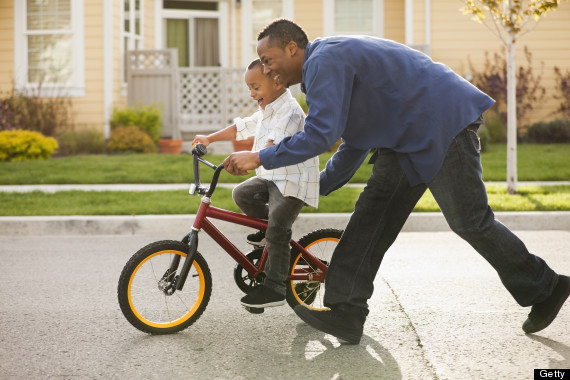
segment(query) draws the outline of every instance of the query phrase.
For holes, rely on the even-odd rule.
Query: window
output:
[[[122,61],[123,59],[122,82],[124,87],[126,85],[127,77],[126,68],[127,70],[127,52],[131,50],[138,50],[143,48],[142,27],[143,29],[142,20],[142,6],[143,0],[124,0],[123,7],[123,28],[122,32],[123,48]]]
[[[163,1],[163,47],[178,49],[178,67],[203,67],[220,66],[222,62],[222,57],[220,35],[220,18],[222,13],[220,5],[216,2],[184,1]]]
[[[280,18],[284,18],[293,19],[293,0],[242,0],[241,8],[243,37],[242,44],[242,65],[247,66],[251,61],[257,57],[256,46],[257,48],[257,37],[260,31],[267,25],[275,19]]]
[[[324,28],[325,35],[333,35],[362,34],[380,36],[383,34],[383,28],[381,15],[383,8],[383,0],[323,0],[324,14]]]
[[[15,75],[16,87],[23,92],[30,92],[43,97],[56,96],[84,96],[83,27],[83,0],[27,0],[25,1],[15,1]]]

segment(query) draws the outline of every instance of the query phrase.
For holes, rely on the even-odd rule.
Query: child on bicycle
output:
[[[318,204],[319,190],[319,168],[318,157],[314,157],[299,164],[271,170],[260,167],[256,169],[256,176],[245,181],[234,188],[232,196],[238,206],[246,215],[269,220],[266,233],[260,231],[247,237],[248,243],[256,245],[267,244],[268,260],[265,269],[265,279],[262,285],[254,289],[240,300],[244,307],[261,308],[284,305],[286,289],[285,283],[290,262],[290,248],[289,244],[292,234],[291,228],[301,209],[306,204],[316,208]],[[257,151],[271,145],[277,144],[284,138],[302,130],[304,126],[305,114],[288,89],[273,79],[263,74],[263,67],[260,60],[256,59],[248,67],[245,74],[245,80],[252,98],[257,101],[260,109],[249,117],[233,119],[235,123],[217,132],[207,135],[197,135],[193,142],[207,145],[218,140],[245,139],[255,136],[252,151]]]

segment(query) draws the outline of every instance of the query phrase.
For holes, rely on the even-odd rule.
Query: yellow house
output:
[[[114,106],[126,105],[128,93],[126,51],[178,48],[178,66],[183,67],[219,66],[225,68],[244,67],[255,57],[256,35],[261,28],[276,17],[291,18],[304,28],[310,39],[337,34],[367,34],[395,40],[417,48],[466,77],[470,76],[468,58],[480,69],[484,59],[484,52],[497,53],[503,44],[485,27],[459,12],[464,2],[459,0],[198,0],[0,0],[0,92],[5,93],[15,88],[19,91],[40,91],[41,97],[62,96],[72,97],[76,126],[97,128],[109,135],[108,121]],[[547,90],[547,97],[528,121],[553,118],[558,104],[552,97],[555,92],[554,66],[570,71],[570,2],[561,2],[557,10],[542,19],[535,29],[517,41],[519,64],[525,44],[533,54],[535,72],[540,72],[543,61],[542,84]]]

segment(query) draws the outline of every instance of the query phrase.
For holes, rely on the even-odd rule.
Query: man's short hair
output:
[[[290,20],[284,19],[277,19],[265,27],[259,34],[257,38],[258,41],[266,37],[269,37],[269,41],[271,45],[284,49],[289,42],[294,41],[300,49],[305,49],[308,42],[308,39],[306,34],[300,26]]]
[[[260,66],[258,67],[263,68],[263,65],[260,59],[258,58],[256,58],[248,65],[247,70],[251,70],[257,66]]]

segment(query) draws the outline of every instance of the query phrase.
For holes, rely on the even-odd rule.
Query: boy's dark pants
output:
[[[234,188],[232,195],[237,205],[246,215],[258,218],[268,219],[268,227],[265,238],[267,242],[268,260],[264,271],[266,275],[264,285],[285,296],[286,288],[285,283],[288,273],[290,261],[290,242],[292,234],[292,226],[304,204],[301,200],[291,197],[284,197],[274,183],[258,177],[254,177],[245,181]]]

